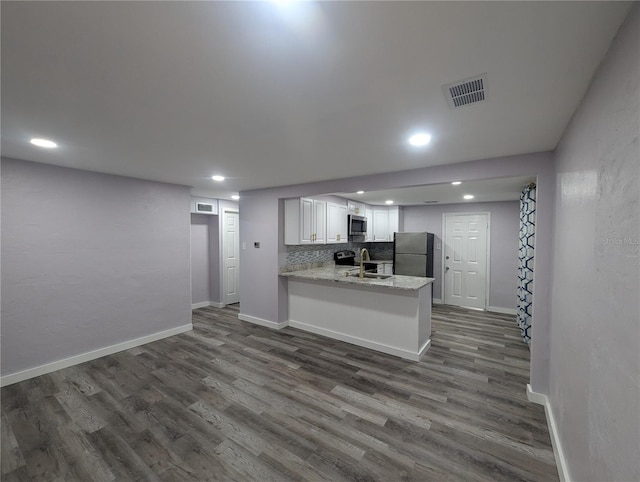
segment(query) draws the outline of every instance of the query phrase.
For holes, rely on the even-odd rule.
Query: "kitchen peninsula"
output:
[[[357,268],[340,266],[328,267],[280,273],[288,279],[288,325],[297,328],[414,361],[419,361],[430,346],[431,322],[431,293],[433,278],[393,275],[385,277],[359,278]]]

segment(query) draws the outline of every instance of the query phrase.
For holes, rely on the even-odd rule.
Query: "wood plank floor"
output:
[[[528,349],[520,339],[513,317],[441,306],[434,307],[432,345],[421,363],[411,362],[290,328],[276,331],[237,320],[238,307],[204,308],[193,311],[194,331],[2,388],[1,481],[128,481],[283,480],[550,481],[558,479],[543,408],[528,402],[525,393],[529,370]]]

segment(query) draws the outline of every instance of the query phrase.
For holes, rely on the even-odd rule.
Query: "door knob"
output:
[[[444,258],[448,260],[449,258],[449,256],[447,256]]]
[[[446,269],[447,272],[450,268],[448,266],[444,269]]]

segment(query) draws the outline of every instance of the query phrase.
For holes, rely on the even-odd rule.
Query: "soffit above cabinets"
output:
[[[518,200],[523,188],[537,179],[533,176],[516,177],[469,181],[463,181],[459,186],[448,183],[409,187],[398,189],[384,190],[365,192],[360,195],[353,193],[334,193],[335,195],[360,202],[375,205],[384,205],[386,200],[393,200],[395,205],[405,206],[414,205],[429,205],[480,202],[513,201]],[[464,194],[470,194],[475,197],[471,200],[463,199]]]

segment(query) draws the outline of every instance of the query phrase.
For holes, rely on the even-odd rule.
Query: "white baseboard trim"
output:
[[[289,326],[320,335],[359,346],[367,348],[413,361],[420,361],[430,346],[431,340],[429,339],[421,349],[416,353],[394,347],[371,341],[334,331],[297,321],[289,320]]]
[[[184,325],[109,346],[42,365],[0,377],[0,386],[2,387],[16,383],[55,371],[86,362],[148,343],[179,334],[193,329],[192,323]]]
[[[489,306],[485,309],[490,312],[500,313],[504,314],[515,315],[517,314],[517,310],[515,309],[498,307],[490,306]]]
[[[438,299],[434,298],[432,300],[432,304],[444,304],[442,299]]]
[[[560,482],[570,482],[568,467],[561,444],[558,430],[550,403],[547,395],[532,391],[530,384],[527,384],[527,398],[533,403],[539,404],[544,406],[547,422],[555,458]]]
[[[288,322],[273,322],[263,319],[240,313],[238,314],[238,318],[243,321],[270,328],[278,330],[282,329],[288,326]]]
[[[547,396],[543,394],[537,392],[533,392],[530,384],[527,384],[527,397],[530,402],[545,406],[545,405],[547,401]]]
[[[431,339],[428,339],[426,343],[424,345],[420,350],[418,354],[418,359],[414,361],[420,361],[424,355],[429,349],[431,345]]]
[[[226,305],[222,304],[224,303],[207,301],[203,302],[192,304],[192,310],[198,309],[199,308],[208,307],[210,306],[218,308],[222,308]]]

